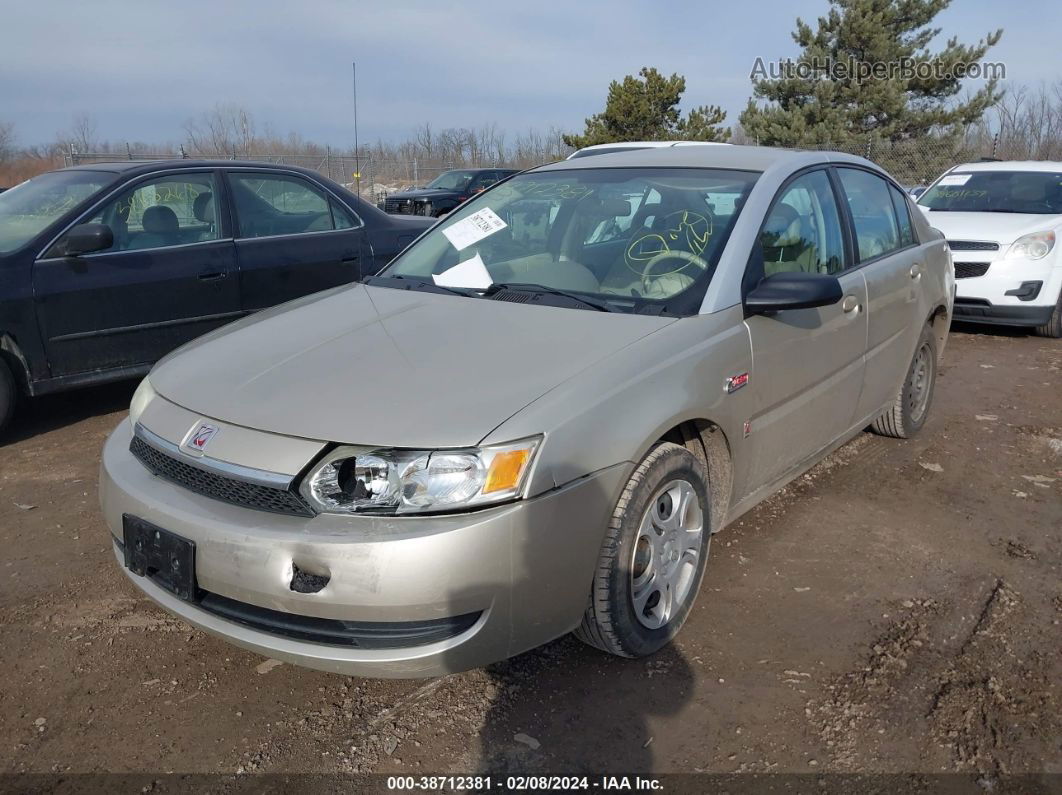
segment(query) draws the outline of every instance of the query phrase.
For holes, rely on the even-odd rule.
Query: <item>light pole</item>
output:
[[[357,90],[356,67],[356,62],[352,62],[353,78],[354,123],[355,162],[355,177],[357,194],[360,199],[360,182],[361,178],[360,159],[360,153],[358,139],[357,104]]]

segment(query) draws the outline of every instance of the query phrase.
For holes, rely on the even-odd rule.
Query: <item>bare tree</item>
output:
[[[247,109],[233,103],[218,103],[213,109],[185,122],[184,129],[188,137],[189,151],[200,154],[224,157],[247,156],[255,149],[256,134],[253,116]]]
[[[0,122],[0,163],[4,163],[11,159],[14,154],[15,148],[15,129],[13,123],[7,122]]]

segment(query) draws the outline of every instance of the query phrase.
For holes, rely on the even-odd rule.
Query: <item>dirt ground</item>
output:
[[[0,456],[0,773],[168,772],[228,774],[228,788],[247,789],[253,772],[472,773],[478,771],[580,773],[637,772],[963,772],[992,778],[1006,773],[1062,773],[1062,342],[967,326],[953,330],[929,422],[919,437],[905,443],[864,434],[715,538],[700,598],[677,643],[648,661],[609,659],[568,637],[488,669],[427,681],[371,681],[304,670],[241,651],[173,619],[138,594],[116,567],[96,498],[98,455],[105,436],[123,415],[134,385],[124,384],[41,399],[28,407]]]

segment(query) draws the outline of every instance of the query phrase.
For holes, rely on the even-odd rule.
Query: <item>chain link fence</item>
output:
[[[504,167],[505,163],[459,163],[438,159],[381,159],[368,154],[356,157],[348,152],[339,154],[326,147],[323,152],[311,154],[232,153],[228,159],[243,159],[280,165],[288,165],[315,171],[347,187],[372,202],[382,201],[388,193],[415,186],[423,186],[444,172],[455,168]],[[824,143],[808,148],[846,152],[864,157],[880,165],[906,187],[926,186],[947,169],[959,163],[1004,155],[995,139],[929,136],[911,140],[891,141],[871,135],[850,138],[839,144]],[[190,156],[182,150],[177,154],[129,151],[125,152],[90,153],[64,152],[66,165],[134,160],[164,160]]]
[[[841,144],[824,143],[809,149],[839,151],[863,157],[879,165],[903,185],[910,187],[927,186],[948,169],[960,163],[973,162],[998,156],[998,147],[994,139],[982,140],[969,140],[960,136],[944,137],[929,136],[912,140],[892,141],[872,135],[854,137]]]
[[[435,159],[418,159],[404,160],[375,158],[370,155],[334,154],[327,148],[321,154],[286,154],[252,153],[245,155],[230,155],[228,159],[238,159],[271,164],[292,166],[317,172],[374,202],[383,200],[388,193],[410,187],[425,185],[443,173],[456,167],[476,167]],[[183,152],[173,153],[139,152],[130,150],[123,152],[81,153],[73,151],[63,153],[66,166],[123,161],[157,161],[193,157]],[[194,155],[211,159],[217,159],[217,155]]]

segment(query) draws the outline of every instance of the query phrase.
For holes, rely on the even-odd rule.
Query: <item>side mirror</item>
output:
[[[775,274],[764,279],[753,289],[747,295],[744,302],[746,310],[750,315],[771,313],[785,310],[821,307],[835,304],[841,300],[843,293],[839,280],[834,276],[815,273],[792,272]]]
[[[73,257],[105,250],[113,246],[114,241],[112,229],[106,224],[86,223],[73,226],[64,237],[60,245],[61,255]]]

